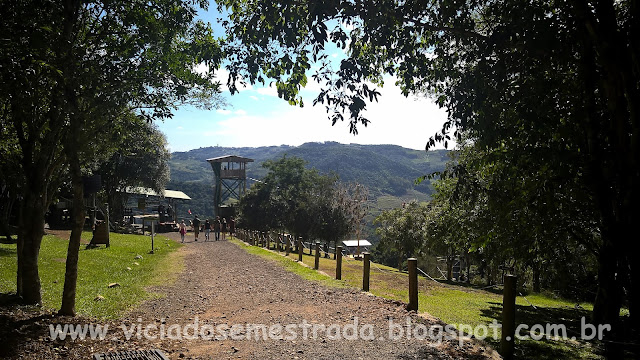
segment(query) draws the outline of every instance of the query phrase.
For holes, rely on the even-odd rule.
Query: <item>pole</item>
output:
[[[417,258],[409,258],[408,261],[409,288],[409,302],[406,310],[413,311],[418,311],[418,289],[417,266]]]
[[[319,265],[320,249],[320,242],[317,241],[315,244],[315,258],[314,269],[317,270],[319,269]]]
[[[302,238],[303,237],[299,237],[297,242],[298,252],[298,261],[301,262],[302,262],[303,255]]]
[[[106,208],[105,221],[106,221],[107,229],[107,242],[106,247],[110,247],[110,222],[109,205],[107,204],[105,204]]]
[[[513,359],[515,341],[515,311],[516,289],[516,283],[517,277],[513,275],[505,275],[504,280],[503,300],[502,323],[502,332],[500,348],[500,352],[505,360]]]
[[[362,254],[364,255],[363,266],[363,291],[369,291],[370,275],[370,255],[367,251]]]
[[[341,276],[342,258],[342,246],[337,246],[336,249],[336,278],[337,280],[341,280]]]
[[[155,253],[154,252],[154,222],[152,219],[151,224],[151,245],[152,249],[151,250],[151,254]]]

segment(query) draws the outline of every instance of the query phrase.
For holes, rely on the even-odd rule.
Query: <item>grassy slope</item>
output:
[[[501,321],[502,298],[501,289],[490,291],[434,282],[420,277],[419,282],[419,312],[428,313],[449,324],[477,326],[483,324],[490,324],[494,320]],[[581,309],[577,309],[574,302],[552,298],[542,295],[535,294],[524,297],[519,295],[516,300],[517,310],[516,323],[521,324],[565,324],[569,330],[568,337],[579,335],[580,318],[584,316],[589,319],[592,304],[580,303]],[[329,278],[308,268],[297,265],[297,254],[290,254],[289,259],[258,247],[248,246],[238,241],[237,243],[249,252],[278,262],[284,265],[287,270],[294,272],[309,280],[319,281],[328,286],[339,286],[362,287],[362,261],[343,259],[342,281],[332,280],[335,273],[335,261],[331,259],[321,258],[319,270],[329,275]],[[524,359],[600,359],[592,343],[565,340],[539,340],[517,341],[517,354]],[[408,303],[408,278],[406,274],[386,266],[372,263],[370,278],[370,292],[375,295]],[[314,264],[314,257],[304,251],[303,262],[311,268]],[[488,343],[497,348],[500,343],[489,339]]]
[[[173,252],[182,245],[160,236],[155,237],[155,254],[148,254],[150,250],[150,236],[116,234],[112,233],[110,238],[111,248],[100,247],[93,249],[86,249],[82,245],[79,256],[79,267],[76,307],[77,313],[99,318],[116,318],[125,311],[151,296],[161,296],[147,291],[146,287],[175,281],[177,275],[184,267],[183,258],[180,252]],[[47,234],[43,239],[40,255],[39,266],[42,287],[43,303],[44,308],[59,309],[64,281],[65,263],[68,241]],[[16,245],[0,244],[0,293],[15,292],[16,256]],[[109,283],[119,283],[120,287],[108,288]],[[103,301],[93,300],[99,295],[105,297]],[[84,233],[83,238],[88,239],[91,233]],[[141,255],[143,259],[135,259],[136,255]]]

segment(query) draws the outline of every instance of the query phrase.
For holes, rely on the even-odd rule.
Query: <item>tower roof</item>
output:
[[[212,158],[205,160],[210,163],[219,162],[232,162],[243,163],[254,162],[254,160],[249,158],[239,156],[235,155],[226,155],[224,156]]]

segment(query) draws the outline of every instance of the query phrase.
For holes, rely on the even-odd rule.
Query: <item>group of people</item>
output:
[[[219,215],[211,222],[207,218],[203,224],[197,215],[190,223],[194,233],[195,241],[198,241],[200,231],[203,231],[205,235],[205,241],[209,241],[211,232],[213,229],[215,241],[219,241],[222,233],[222,240],[226,240],[227,231],[230,237],[235,233],[235,222],[232,216],[230,217],[228,223],[225,217],[221,219]],[[187,226],[183,219],[179,225],[179,230],[182,242],[184,243],[184,239],[187,232]]]

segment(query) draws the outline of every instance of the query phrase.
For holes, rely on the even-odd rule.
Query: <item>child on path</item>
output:
[[[184,241],[185,235],[187,231],[185,223],[183,219],[179,225],[179,230],[181,237],[181,242],[184,243]]]

